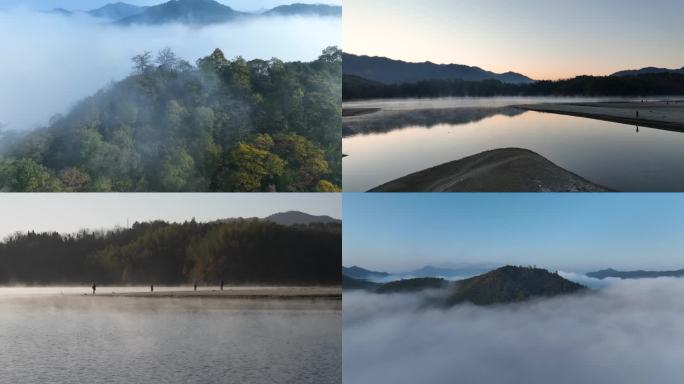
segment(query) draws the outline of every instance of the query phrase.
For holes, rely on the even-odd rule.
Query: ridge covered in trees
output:
[[[0,191],[99,191],[315,191],[328,192],[339,191],[341,182],[341,50],[330,46],[313,62],[284,62],[277,59],[247,61],[240,56],[230,61],[219,48],[209,56],[198,60],[195,66],[179,58],[169,49],[162,50],[155,59],[148,51],[133,58],[134,72],[126,79],[112,84],[79,103],[66,115],[53,117],[47,127],[24,134],[7,132],[0,139],[3,148],[0,154]]]
[[[654,73],[635,76],[581,76],[570,79],[551,81],[538,81],[527,84],[517,84],[505,83],[498,80],[469,81],[459,80],[426,80],[412,83],[394,84],[384,84],[353,75],[343,75],[343,100],[382,98],[414,98],[445,97],[534,96],[651,96],[684,95],[684,74],[668,73]]]
[[[471,303],[477,305],[488,305],[521,302],[536,298],[547,298],[580,292],[586,289],[584,286],[564,278],[557,273],[553,273],[543,269],[531,266],[506,266],[466,279],[455,281],[449,281],[442,278],[429,277],[406,279],[381,284],[349,276],[343,272],[342,287],[346,290],[364,290],[380,294],[395,293],[413,293],[441,289],[442,291],[426,297],[426,304],[448,307],[463,303]]]
[[[203,283],[215,283],[221,280],[231,284],[340,285],[341,260],[341,224],[337,223],[286,226],[258,219],[238,219],[225,222],[199,223],[194,220],[181,223],[171,223],[160,221],[136,223],[130,228],[105,231],[82,231],[72,234],[26,232],[8,236],[0,245],[0,284],[60,284],[97,282],[101,284],[181,284],[196,281]]]

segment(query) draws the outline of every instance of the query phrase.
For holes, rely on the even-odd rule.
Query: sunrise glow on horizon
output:
[[[684,24],[680,22],[684,10],[684,2],[672,0],[658,0],[650,2],[607,0],[596,1],[580,0],[571,2],[524,0],[514,2],[503,0],[456,1],[446,0],[396,2],[389,0],[346,0],[344,6],[343,48],[345,52],[362,55],[379,56],[412,62],[429,61],[440,64],[464,64],[499,73],[514,71],[538,80],[553,80],[585,75],[609,75],[618,71],[652,66],[670,68],[684,67]]]

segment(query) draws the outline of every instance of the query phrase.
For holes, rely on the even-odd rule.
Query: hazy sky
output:
[[[620,70],[654,66],[676,68],[684,67],[684,21],[684,0],[654,0],[650,1],[628,0],[433,0],[429,1],[409,0],[345,0],[343,38],[345,52],[374,55],[419,62],[427,61],[473,65],[497,72],[516,71],[536,79],[553,79],[571,77],[583,74],[606,75]]]
[[[1,0],[0,9],[14,7],[20,5],[42,10],[47,10],[55,8],[61,8],[79,10],[87,10],[94,9],[109,3],[114,3],[121,0]],[[235,9],[249,11],[275,7],[275,6],[297,2],[300,3],[312,3],[341,4],[341,0],[326,0],[322,1],[308,0],[298,0],[294,1],[280,0],[220,0],[218,1]],[[125,0],[126,3],[137,5],[154,5],[163,3],[169,0]]]
[[[684,195],[678,194],[344,194],[343,261],[346,266],[356,265],[393,272],[408,270],[428,264],[441,265],[471,263],[528,265],[533,264],[547,268],[581,272],[610,267],[621,269],[643,268],[647,269],[684,268]]]
[[[131,194],[69,194],[49,193],[47,194],[1,194],[0,199],[0,238],[17,231],[45,231],[74,232],[84,228],[90,229],[111,228],[118,225],[125,226],[129,218],[131,224],[136,221],[147,221],[160,219],[170,221],[180,221],[191,220],[194,216],[197,221],[209,221],[222,218],[241,217],[264,217],[279,212],[296,210],[315,215],[328,215],[340,219],[340,194],[270,193],[182,194],[155,194],[151,193]]]
[[[169,25],[120,27],[81,17],[74,18],[17,8],[10,11],[0,11],[0,126],[5,125],[8,130],[24,130],[47,124],[48,120],[57,113],[66,114],[76,102],[94,93],[112,81],[121,80],[131,72],[131,57],[145,51],[157,52],[168,46],[180,57],[193,63],[220,47],[228,58],[242,56],[249,60],[256,58],[267,59],[275,57],[285,61],[304,60],[315,60],[327,46],[341,46],[341,20],[337,18],[304,17],[258,18],[248,21],[218,24],[199,28],[173,24]]]

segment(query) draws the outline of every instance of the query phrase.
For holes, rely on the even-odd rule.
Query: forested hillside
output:
[[[341,181],[341,52],[336,48],[329,48],[314,62],[283,62],[277,59],[247,61],[239,57],[230,61],[219,48],[193,65],[176,57],[172,51],[165,49],[154,58],[149,52],[133,57],[134,71],[128,78],[110,85],[77,105],[65,115],[53,117],[47,127],[26,134],[6,133],[0,138],[0,191],[338,191]]]
[[[383,98],[404,98],[453,97],[526,96],[646,96],[684,95],[684,75],[672,73],[656,73],[636,76],[581,76],[571,79],[552,81],[538,81],[527,84],[510,84],[495,80],[474,81],[454,80],[425,80],[413,83],[395,84],[384,84],[353,75],[344,75],[343,80],[344,100]]]
[[[21,233],[10,236],[0,244],[0,284],[33,283],[43,284],[96,282],[114,284],[182,284],[196,280],[201,283],[215,283],[223,279],[227,284],[286,284],[297,285],[340,284],[341,252],[341,223],[285,226],[257,219],[239,219],[226,222],[200,223],[193,221],[178,224],[159,221],[147,223],[136,223],[131,228],[97,232],[82,231],[76,234],[42,233]]]

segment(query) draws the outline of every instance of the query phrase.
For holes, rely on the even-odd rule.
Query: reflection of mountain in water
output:
[[[343,133],[345,137],[364,134],[387,132],[417,126],[429,128],[442,124],[460,125],[479,121],[489,117],[500,115],[512,117],[524,113],[524,111],[510,107],[492,108],[475,107],[471,108],[454,108],[411,110],[384,110],[374,113],[357,116],[353,116],[343,119]]]

